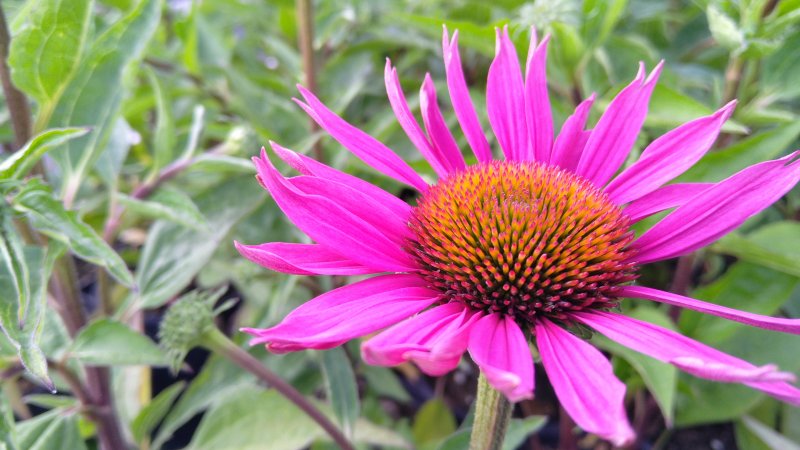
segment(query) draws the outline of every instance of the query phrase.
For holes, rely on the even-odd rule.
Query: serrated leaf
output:
[[[61,202],[54,198],[49,188],[38,180],[31,180],[13,199],[13,207],[19,211],[27,213],[34,227],[50,237],[66,244],[76,255],[85,260],[106,268],[113,277],[126,286],[133,286],[133,278],[122,259],[92,228],[79,219],[75,212],[66,210]]]
[[[166,366],[170,363],[163,350],[147,337],[133,330],[121,323],[107,319],[100,319],[84,327],[76,337],[69,354],[73,357],[87,364],[94,365],[139,365]]]
[[[44,131],[32,139],[23,147],[4,160],[0,164],[0,178],[7,179],[19,179],[25,176],[46,152],[55,147],[71,139],[82,136],[90,131],[86,128],[63,128],[61,129],[53,129]]]
[[[326,392],[335,415],[346,436],[352,437],[353,428],[360,412],[360,405],[355,377],[349,358],[342,347],[338,347],[321,352],[321,363],[325,378]]]
[[[167,220],[197,230],[206,229],[207,225],[205,219],[189,196],[182,191],[162,187],[146,200],[136,198],[123,194],[118,194],[117,200],[128,208],[130,212],[151,218]]]
[[[27,21],[11,42],[9,50],[9,63],[14,84],[38,102],[40,107],[40,115],[47,116],[58,101],[63,91],[78,69],[86,49],[92,22],[93,0],[44,0],[36,2],[30,2],[33,6],[25,17]]]
[[[87,136],[68,142],[62,151],[54,153],[54,158],[60,166],[62,173],[61,194],[70,203],[74,197],[86,172],[91,168],[104,147],[111,129],[115,122],[121,101],[125,93],[123,78],[125,71],[140,55],[155,30],[160,16],[161,4],[160,0],[141,0],[132,11],[109,27],[91,46],[72,79],[66,87],[48,122],[51,127],[93,125],[93,130]]]
[[[142,409],[134,420],[131,425],[131,429],[134,439],[137,443],[141,443],[158,425],[169,411],[172,405],[178,396],[183,390],[186,384],[185,382],[178,382],[163,390]]]
[[[139,307],[146,308],[159,306],[188,285],[200,269],[204,266],[233,225],[244,216],[259,206],[265,197],[262,190],[249,179],[237,178],[212,188],[198,197],[196,203],[201,212],[206,218],[208,225],[207,230],[188,230],[182,226],[158,220],[151,228],[143,250],[136,276],[140,290]]]

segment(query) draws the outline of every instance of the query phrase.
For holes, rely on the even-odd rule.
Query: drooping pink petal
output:
[[[605,190],[613,201],[618,204],[624,204],[648,194],[678,176],[692,166],[709,150],[716,139],[724,123],[732,113],[736,103],[735,99],[713,114],[684,124],[653,141],[644,151],[639,160],[609,183]]]
[[[635,200],[624,208],[625,213],[633,223],[662,211],[683,205],[688,201],[713,185],[713,183],[675,183],[677,184],[667,185],[660,188]]]
[[[598,121],[590,136],[575,172],[593,182],[597,186],[604,186],[622,165],[630,152],[647,114],[649,100],[663,65],[663,61],[657,65],[645,80],[644,75],[644,68],[643,63],[636,78],[614,98],[608,108]]]
[[[396,154],[382,143],[342,119],[331,111],[309,91],[303,87],[298,85],[299,90],[307,103],[294,99],[297,104],[328,133],[343,146],[376,170],[396,180],[414,187],[423,192],[427,190],[428,185],[415,171]]]
[[[452,41],[449,40],[447,29],[443,26],[443,52],[447,83],[452,105],[457,118],[466,138],[476,157],[479,162],[488,162],[493,159],[490,147],[481,126],[465,80],[458,47],[458,30],[453,33]]]
[[[446,169],[450,173],[462,170],[467,166],[455,139],[450,131],[438,105],[436,90],[435,86],[429,74],[426,74],[420,93],[420,107],[425,127],[434,149],[439,158],[441,158]]]
[[[253,158],[256,165],[259,180],[269,191],[280,208],[293,223],[316,242],[353,261],[384,271],[403,272],[415,269],[416,265],[403,248],[407,231],[404,219],[394,215],[391,209],[382,206],[366,195],[347,186],[315,177],[297,177],[288,181],[275,169],[262,148],[261,158]]]
[[[503,30],[497,29],[496,56],[489,69],[488,75],[486,97],[489,121],[499,144],[507,160],[514,161],[533,161],[533,155],[530,149],[525,113],[524,88],[521,70],[517,54],[508,34],[507,25]]]
[[[285,352],[306,349],[327,349],[394,324],[426,308],[438,300],[439,292],[427,288],[427,282],[413,274],[378,276],[330,291],[315,298],[296,308],[279,325],[266,329],[244,328],[240,330],[254,336],[249,345],[266,344],[267,349],[276,352]]]
[[[275,242],[253,245],[245,245],[235,241],[235,248],[246,258],[268,269],[284,273],[299,275],[354,275],[371,274],[381,272],[381,270],[368,267],[342,256],[318,244],[306,244]]]
[[[505,395],[511,402],[515,402],[532,397],[534,388],[534,369],[532,356],[525,337],[522,331],[512,318],[498,313],[494,313],[481,318],[473,325],[470,333],[468,346],[470,355],[486,377],[490,385]]]
[[[550,163],[569,171],[575,171],[591,132],[583,130],[587,120],[592,106],[597,95],[593,93],[589,97],[577,106],[574,113],[566,119],[556,140],[551,154]]]
[[[435,171],[439,177],[445,177],[450,171],[449,162],[443,153],[433,146],[423,132],[408,105],[400,84],[396,69],[392,67],[389,59],[387,57],[385,68],[385,84],[388,98],[397,119],[403,129],[413,143]]]
[[[393,366],[412,360],[426,373],[432,376],[440,376],[456,368],[467,346],[469,333],[473,323],[482,316],[472,311],[459,302],[452,302],[433,308],[393,326],[362,344],[362,358],[370,365]]]
[[[541,319],[536,326],[536,339],[544,368],[561,404],[575,422],[583,429],[610,441],[617,446],[622,446],[631,442],[635,436],[628,421],[624,405],[625,385],[614,375],[611,364],[603,354],[592,346],[546,319]]]
[[[597,311],[575,313],[571,316],[620,344],[664,362],[672,364],[683,370],[696,376],[722,382],[738,382],[763,391],[780,399],[796,405],[800,405],[800,390],[785,382],[795,380],[794,374],[778,371],[774,365],[757,366],[712,348],[680,334],[658,326],[614,313]]]
[[[644,299],[681,307],[724,318],[730,320],[761,328],[793,334],[800,334],[800,319],[778,318],[751,313],[667,292],[642,286],[623,286],[620,291],[620,297]]]
[[[550,38],[547,34],[537,46],[536,30],[532,27],[532,36],[526,66],[525,93],[525,101],[527,125],[533,157],[537,161],[550,162],[551,152],[553,144],[553,123],[547,86],[546,69],[547,47]]]
[[[303,175],[314,176],[337,182],[360,191],[381,203],[399,217],[408,217],[411,207],[405,202],[399,198],[368,182],[330,167],[313,159],[285,148],[273,142],[269,141],[273,151],[285,162]]]
[[[800,162],[790,163],[800,152],[795,153],[780,159],[761,163],[751,166],[705,190],[671,213],[637,239],[635,243],[639,253],[634,257],[639,264],[666,259],[684,254],[709,244],[740,225],[748,218],[768,207],[791,189],[800,179]]]

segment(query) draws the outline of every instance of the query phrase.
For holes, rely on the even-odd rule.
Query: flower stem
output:
[[[504,395],[490,386],[482,372],[479,378],[475,410],[475,414],[470,443],[470,450],[501,450],[511,415],[512,409],[511,405]]]
[[[291,385],[267,368],[263,364],[233,342],[217,329],[213,328],[204,334],[204,346],[230,360],[240,367],[253,374],[273,388],[303,411],[326,431],[337,445],[344,450],[354,450],[353,446],[337,427],[315,406]]]

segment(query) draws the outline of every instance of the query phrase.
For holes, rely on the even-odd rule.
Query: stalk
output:
[[[506,432],[510,421],[512,406],[502,393],[498,392],[489,385],[482,372],[478,381],[478,388],[476,401],[475,414],[470,443],[470,450],[498,450],[502,448]]]

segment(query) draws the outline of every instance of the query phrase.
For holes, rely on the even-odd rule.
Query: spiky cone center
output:
[[[409,224],[415,237],[408,246],[420,265],[422,276],[443,295],[443,301],[459,301],[476,310],[510,315],[524,328],[530,328],[539,314],[562,321],[571,312],[589,309],[607,309],[616,306],[619,286],[636,278],[636,266],[629,262],[635,251],[630,245],[633,237],[628,218],[603,192],[581,177],[552,166],[538,163],[497,161],[475,166],[446,178],[423,195],[413,210]]]

